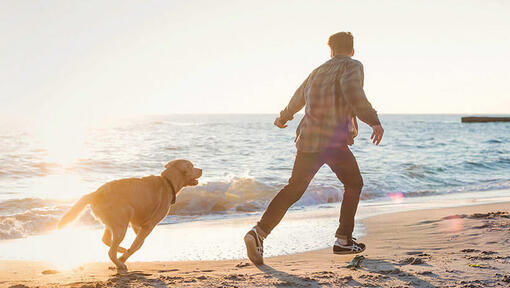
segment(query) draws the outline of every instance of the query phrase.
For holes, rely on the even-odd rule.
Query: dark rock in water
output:
[[[462,117],[461,120],[462,123],[475,123],[494,122],[510,122],[510,117]]]

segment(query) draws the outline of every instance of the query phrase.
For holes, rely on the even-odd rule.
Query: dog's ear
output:
[[[167,169],[173,166],[175,162],[173,160],[169,162],[164,166],[166,169]]]
[[[193,164],[189,161],[183,161],[182,165],[181,166],[181,170],[186,174],[191,174],[193,171]]]
[[[178,161],[178,162],[174,164],[176,165],[172,165],[182,173],[186,175],[187,174],[189,174],[190,170],[189,163],[186,161]]]
[[[187,174],[191,173],[191,171],[193,167],[192,163],[186,160],[180,159],[175,159],[177,160],[173,160],[167,163],[165,166],[166,169],[170,168],[174,168],[178,170],[182,173]]]

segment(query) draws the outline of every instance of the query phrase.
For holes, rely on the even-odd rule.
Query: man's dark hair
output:
[[[349,32],[340,32],[330,36],[328,40],[328,44],[334,52],[339,53],[351,53],[353,50],[353,37],[351,33]]]

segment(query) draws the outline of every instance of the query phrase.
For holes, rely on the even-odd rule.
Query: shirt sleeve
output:
[[[346,69],[342,75],[340,81],[340,86],[343,94],[346,100],[352,108],[359,119],[371,126],[381,125],[376,110],[373,109],[372,106],[368,100],[363,89],[364,76],[363,67],[361,63],[357,61],[348,62]]]
[[[280,112],[280,118],[281,122],[285,123],[286,122],[293,119],[294,114],[295,114],[304,107],[305,103],[304,90],[309,77],[307,77],[307,78],[300,86],[296,91],[288,104],[285,109]]]

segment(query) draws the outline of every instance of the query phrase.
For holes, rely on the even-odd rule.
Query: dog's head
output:
[[[198,179],[202,174],[202,169],[196,168],[194,166],[190,161],[183,159],[178,159],[168,162],[165,166],[166,170],[161,173],[162,176],[165,177],[171,181],[174,181],[182,179],[182,186],[194,186],[198,184]]]

